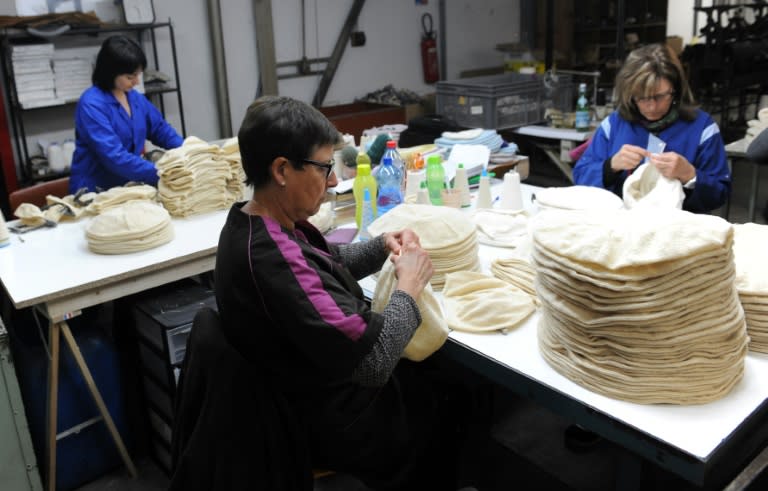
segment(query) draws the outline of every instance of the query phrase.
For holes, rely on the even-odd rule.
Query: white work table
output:
[[[751,352],[747,355],[743,380],[721,400],[701,405],[636,404],[600,395],[579,385],[555,371],[540,354],[537,338],[537,326],[540,315],[536,312],[522,324],[506,333],[496,332],[478,334],[452,331],[442,350],[450,358],[490,379],[497,384],[541,404],[550,410],[620,445],[636,463],[639,472],[641,458],[650,461],[700,486],[729,480],[744,468],[755,452],[765,447],[768,437],[768,355]],[[487,274],[492,259],[514,256],[514,249],[480,245],[480,264]],[[523,203],[530,213],[538,210],[531,198],[538,188],[522,184]],[[370,277],[360,282],[367,294],[372,294],[376,282]],[[499,189],[496,185],[492,191],[493,197]]]
[[[750,353],[747,358],[744,378],[733,391],[719,401],[699,406],[643,405],[616,400],[591,392],[560,375],[546,363],[539,353],[536,335],[538,315],[534,314],[525,323],[507,333],[473,334],[452,332],[443,350],[446,355],[504,387],[525,396],[620,445],[639,461],[645,459],[670,470],[691,482],[701,485],[733,478],[768,440],[768,356]],[[172,242],[147,251],[113,256],[98,255],[88,251],[84,233],[85,221],[61,224],[54,228],[36,230],[20,236],[11,233],[11,245],[0,250],[0,278],[16,309],[34,305],[50,319],[52,359],[49,375],[49,407],[55,408],[59,329],[64,334],[71,349],[77,349],[65,320],[81,309],[213,269],[219,234],[228,210],[216,212],[173,221],[176,236]],[[481,261],[486,269],[492,258],[513,254],[509,249],[481,246]],[[531,197],[536,188],[522,184],[524,204],[535,212]],[[55,469],[55,454],[49,454],[48,469]],[[48,422],[49,428],[56,428],[55,412]],[[371,281],[361,282],[365,290],[371,291]],[[49,431],[49,445],[55,442],[55,434]],[[48,489],[52,489],[50,477],[56,474],[49,471]],[[105,407],[101,415],[108,418]]]
[[[557,128],[541,125],[529,125],[513,129],[514,134],[532,138],[532,143],[544,152],[549,158],[560,170],[571,183],[573,182],[572,170],[570,157],[566,153],[573,148],[573,147],[584,142],[590,137],[593,132],[592,130],[586,132],[577,130],[570,128]]]
[[[49,319],[48,345],[50,354],[47,392],[46,489],[56,490],[56,444],[58,381],[60,336],[63,334],[124,462],[132,476],[136,475],[135,468],[66,321],[79,314],[83,309],[181,279],[213,270],[219,234],[226,217],[227,209],[188,218],[173,220],[175,238],[171,242],[149,250],[123,255],[98,255],[88,250],[85,234],[88,218],[72,223],[62,223],[55,227],[38,229],[20,235],[11,234],[10,245],[0,250],[0,280],[15,308],[34,307]]]

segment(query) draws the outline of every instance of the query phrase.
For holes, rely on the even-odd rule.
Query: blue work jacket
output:
[[[142,157],[146,139],[161,148],[169,149],[181,146],[183,139],[144,95],[134,90],[127,92],[127,97],[132,113],[130,117],[111,92],[104,91],[93,85],[83,93],[78,102],[75,114],[76,148],[73,156],[70,178],[70,193],[85,187],[94,192],[97,187],[104,189],[122,185],[129,181],[139,181],[156,186],[158,179],[155,165]]]
[[[656,136],[666,143],[664,152],[673,151],[683,156],[696,168],[696,184],[692,190],[685,189],[686,196],[683,205],[683,209],[694,212],[707,212],[718,208],[726,202],[731,190],[731,177],[723,141],[718,126],[706,112],[699,110],[693,122],[680,119],[660,132]],[[574,184],[602,187],[622,196],[623,184],[629,174],[627,171],[621,171],[614,182],[607,186],[604,180],[603,169],[606,161],[613,157],[625,143],[647,148],[650,132],[640,124],[626,121],[616,111],[605,118],[595,132],[592,142],[573,168]]]

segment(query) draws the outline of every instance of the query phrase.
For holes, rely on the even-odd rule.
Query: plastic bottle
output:
[[[376,181],[371,174],[370,159],[365,152],[360,152],[357,158],[357,174],[353,183],[353,193],[355,198],[356,206],[355,218],[358,229],[360,229],[362,221],[363,204],[364,196],[364,190],[367,189],[371,198],[372,209],[374,220],[377,216],[377,209],[376,205],[377,189]]]
[[[460,190],[460,207],[468,207],[471,203],[471,196],[469,188],[469,184],[467,174],[463,164],[459,163],[454,180],[454,188]]]
[[[386,144],[386,149],[379,164],[383,164],[385,158],[390,158],[392,162],[392,165],[400,171],[400,187],[401,195],[405,195],[406,172],[405,163],[397,149],[397,142],[393,140],[388,140]]]
[[[590,114],[589,104],[586,95],[586,83],[579,83],[579,96],[577,100],[575,115],[575,130],[585,132],[589,130]]]
[[[52,171],[57,172],[62,172],[66,170],[67,166],[66,158],[64,154],[62,146],[59,143],[55,142],[48,145],[48,161],[49,167]]]
[[[376,175],[376,180],[378,191],[378,195],[376,200],[378,217],[403,202],[403,195],[400,187],[402,179],[400,170],[394,166],[392,160],[388,157],[384,157]]]
[[[65,158],[66,168],[70,169],[75,149],[75,141],[71,139],[66,139],[63,144],[62,147]]]
[[[427,160],[427,168],[426,172],[427,178],[427,186],[429,193],[430,200],[433,205],[442,205],[443,203],[441,193],[444,186],[445,178],[444,170],[442,164],[441,157],[438,155],[430,155]]]
[[[492,208],[492,202],[490,188],[490,177],[488,174],[486,169],[483,169],[479,182],[478,195],[477,201],[476,208],[480,209],[483,208]]]
[[[358,236],[360,241],[366,241],[371,239],[371,235],[368,229],[374,219],[374,212],[373,208],[375,204],[371,199],[371,195],[368,188],[363,188],[363,195],[362,217],[361,226],[358,227],[359,231]]]

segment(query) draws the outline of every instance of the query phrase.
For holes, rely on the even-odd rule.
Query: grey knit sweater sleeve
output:
[[[752,161],[758,163],[768,163],[768,131],[764,130],[757,135],[749,145],[746,151],[747,158]]]
[[[355,370],[354,376],[362,385],[371,386],[383,386],[387,381],[394,370],[403,351],[421,322],[421,316],[415,300],[408,294],[400,290],[395,290],[389,302],[382,313],[384,320],[384,325],[372,349],[362,360],[360,364]]]
[[[333,248],[338,256],[339,261],[346,266],[355,279],[359,280],[379,271],[389,255],[384,238],[383,234],[369,241],[340,245]]]

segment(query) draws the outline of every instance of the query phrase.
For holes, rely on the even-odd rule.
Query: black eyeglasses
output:
[[[670,90],[670,91],[664,93],[656,94],[651,96],[639,97],[633,97],[634,102],[639,105],[647,105],[653,102],[657,104],[665,103],[674,95],[674,91]]]
[[[326,181],[330,176],[333,171],[335,162],[332,158],[328,163],[307,159],[302,159],[301,162],[306,163],[324,169],[326,176],[325,174]]]

